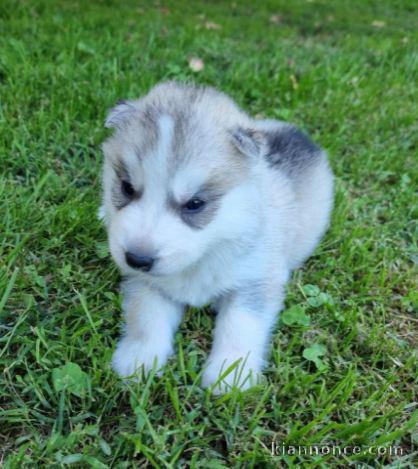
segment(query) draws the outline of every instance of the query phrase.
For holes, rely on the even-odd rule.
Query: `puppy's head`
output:
[[[250,119],[236,107],[230,99],[210,88],[201,88],[171,83],[156,86],[147,96],[137,101],[123,102],[111,110],[106,120],[106,126],[115,129],[114,134],[102,145],[105,156],[103,180],[103,198],[104,216],[108,230],[110,250],[115,261],[124,273],[142,272],[146,275],[163,276],[179,273],[194,265],[224,242],[237,241],[248,235],[256,223],[257,213],[254,178],[254,170],[261,143],[256,134],[245,130],[250,126]]]

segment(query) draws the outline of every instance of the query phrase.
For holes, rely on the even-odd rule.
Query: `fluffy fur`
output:
[[[113,366],[116,372],[126,378],[141,369],[147,373],[153,366],[162,367],[173,351],[173,338],[186,305],[202,306],[210,302],[218,312],[211,351],[203,372],[202,384],[222,393],[233,385],[245,389],[259,379],[267,354],[270,334],[283,303],[286,283],[292,270],[301,264],[313,251],[327,227],[333,200],[333,179],[325,153],[304,134],[289,124],[272,120],[255,120],[239,109],[231,99],[214,89],[169,82],[157,85],[144,97],[136,101],[122,102],[109,112],[105,126],[115,129],[113,135],[104,143],[103,202],[102,210],[108,233],[111,254],[125,277],[123,284],[125,331],[114,353]],[[139,259],[154,260],[145,267],[127,265],[127,251]],[[224,371],[235,362],[236,366],[226,377]],[[202,203],[203,207],[190,211],[190,207]]]

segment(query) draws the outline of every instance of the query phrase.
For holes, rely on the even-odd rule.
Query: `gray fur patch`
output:
[[[141,131],[141,138],[143,146],[142,150],[144,153],[148,151],[157,146],[159,137],[159,132],[158,121],[160,117],[160,112],[152,106],[149,105],[144,107],[141,111],[139,115],[139,127]],[[141,152],[137,155],[141,158]]]
[[[289,125],[276,131],[266,132],[268,148],[266,158],[272,167],[278,167],[290,175],[296,175],[306,169],[319,160],[321,153],[321,149],[311,141],[309,137],[297,128]]]
[[[114,161],[112,161],[112,166],[118,178],[121,179],[126,178],[124,179],[129,179],[129,174],[126,166],[123,160],[119,158],[118,158]]]

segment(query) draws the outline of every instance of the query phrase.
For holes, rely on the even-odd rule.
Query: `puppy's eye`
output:
[[[121,185],[121,190],[124,195],[129,198],[132,198],[135,194],[135,190],[130,182],[125,180],[122,180]]]
[[[188,202],[182,206],[183,210],[189,213],[194,213],[198,212],[203,209],[204,205],[205,207],[206,202],[201,199],[195,197],[191,199]]]

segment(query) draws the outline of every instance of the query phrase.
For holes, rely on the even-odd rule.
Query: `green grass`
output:
[[[2,0],[0,7],[0,110],[1,218],[0,259],[0,462],[7,468],[36,467],[131,467],[142,466],[169,467],[347,467],[351,462],[366,466],[412,467],[417,460],[418,328],[416,281],[416,209],[418,110],[418,9],[415,1],[332,1],[220,2],[58,1]],[[95,217],[100,197],[101,142],[106,134],[102,126],[106,112],[118,99],[138,97],[160,80],[171,78],[213,85],[232,95],[248,112],[291,121],[305,129],[328,150],[337,178],[336,204],[331,229],[312,259],[292,277],[286,305],[306,307],[307,320],[282,321],[274,334],[266,384],[245,393],[214,397],[199,387],[199,371],[210,346],[213,317],[206,311],[189,311],[177,337],[177,351],[161,378],[151,376],[145,384],[124,385],[108,368],[120,325],[119,275],[107,253],[105,232]],[[293,445],[398,445],[405,455],[270,455],[271,441]],[[58,380],[68,362],[79,364],[76,385]],[[187,65],[193,55],[204,60],[205,70],[194,74]],[[316,364],[308,359],[311,347],[323,353]],[[206,29],[207,20],[219,24],[221,29]],[[305,285],[315,285],[324,295],[308,296],[315,290]],[[269,18],[280,14],[279,25]]]

